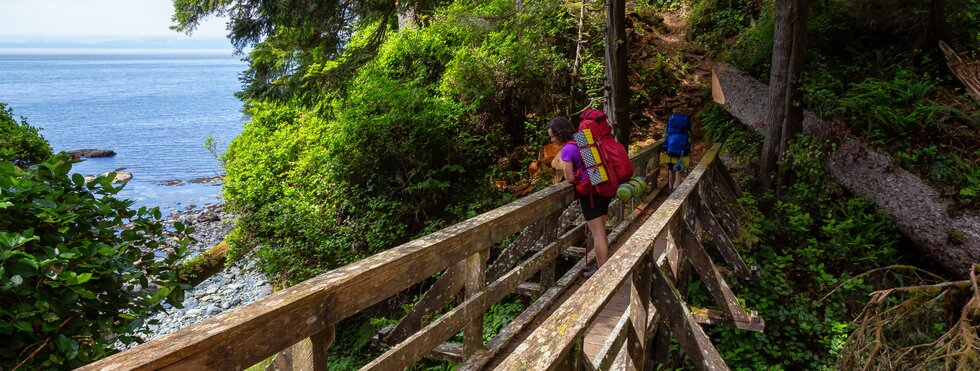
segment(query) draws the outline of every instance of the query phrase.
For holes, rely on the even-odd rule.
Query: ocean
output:
[[[114,150],[116,157],[87,159],[74,165],[73,172],[92,175],[123,168],[134,175],[119,196],[133,200],[136,206],[159,206],[163,212],[220,202],[221,183],[201,184],[187,183],[191,179],[224,175],[224,168],[204,146],[207,136],[213,137],[222,153],[231,139],[238,135],[246,118],[241,112],[242,104],[233,94],[242,88],[238,76],[248,65],[228,52],[138,50],[89,52],[67,51],[5,51],[0,48],[0,101],[12,107],[16,116],[24,116],[32,126],[38,127],[56,152],[90,148]],[[172,180],[180,180],[180,185],[163,185]]]

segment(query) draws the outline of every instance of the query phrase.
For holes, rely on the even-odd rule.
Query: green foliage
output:
[[[753,131],[748,130],[745,125],[729,114],[720,106],[713,104],[699,112],[697,119],[706,133],[705,141],[716,143],[725,143],[725,151],[741,159],[758,155],[763,139],[761,135]]]
[[[13,110],[4,103],[0,103],[0,161],[12,162],[18,166],[24,167],[41,162],[51,154],[51,149],[48,143],[39,133],[37,128],[29,125],[26,118],[21,117],[19,124],[13,114]]]
[[[176,263],[184,254],[187,240],[163,253],[163,229],[158,208],[130,210],[131,201],[114,198],[121,188],[111,185],[115,172],[86,183],[80,174],[69,174],[72,164],[68,154],[62,153],[24,170],[9,162],[0,162],[0,303],[0,366],[8,368],[24,361],[27,368],[62,369],[78,367],[114,352],[116,343],[129,344],[140,341],[137,336],[148,313],[162,308],[164,301],[181,303],[186,285],[178,284]],[[190,231],[178,223],[175,227],[177,235]]]
[[[573,30],[568,8],[551,1],[524,1],[522,12],[516,12],[512,1],[493,1],[483,4],[457,3],[430,16],[427,27],[406,29],[388,37],[377,49],[377,56],[355,71],[348,89],[323,91],[317,104],[308,106],[306,99],[249,101],[248,113],[253,117],[225,154],[228,174],[223,191],[230,207],[242,216],[230,241],[236,255],[249,251],[248,246],[261,246],[256,253],[264,262],[263,269],[280,283],[293,283],[373,254],[403,241],[494,207],[509,198],[490,186],[492,180],[523,168],[519,161],[510,161],[514,148],[538,141],[544,123],[563,102],[564,96],[539,93],[543,91],[567,91],[566,79],[556,77],[569,66],[563,50],[553,46],[566,43]],[[323,63],[320,72],[337,67],[333,63]],[[357,32],[369,32],[374,27],[369,24]]]
[[[709,0],[701,0],[693,3],[687,17],[690,25],[691,34],[695,41],[713,50],[723,45],[726,40],[737,35],[743,29],[750,25],[753,19],[758,16],[762,6],[762,1],[756,0],[737,0],[731,1]]]
[[[740,32],[731,46],[724,54],[726,59],[739,68],[755,76],[761,77],[763,81],[767,81],[771,62],[772,49],[774,44],[775,10],[774,2],[765,2],[755,20]]]

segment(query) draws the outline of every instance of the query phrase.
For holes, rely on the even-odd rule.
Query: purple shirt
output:
[[[569,162],[573,164],[573,173],[580,169],[584,168],[584,163],[581,156],[580,150],[576,144],[566,143],[561,150],[560,154],[562,161]],[[577,177],[581,180],[585,180],[585,178],[581,176]]]

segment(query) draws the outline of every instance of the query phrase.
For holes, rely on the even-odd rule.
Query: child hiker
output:
[[[668,180],[669,192],[673,192],[682,182],[681,174],[689,168],[690,162],[691,145],[689,135],[691,127],[687,114],[673,113],[669,118],[666,127],[666,132],[664,138],[663,151],[660,157],[661,164],[666,164],[668,172]]]

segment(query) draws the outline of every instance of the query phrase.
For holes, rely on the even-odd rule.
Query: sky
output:
[[[18,46],[25,47],[51,45],[118,45],[163,44],[177,46],[211,45],[232,48],[226,38],[225,19],[208,19],[190,36],[168,29],[172,24],[172,0],[0,0],[0,46]]]

